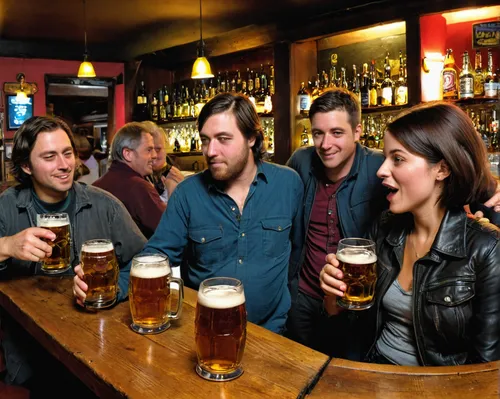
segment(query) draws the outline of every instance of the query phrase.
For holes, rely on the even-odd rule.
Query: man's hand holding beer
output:
[[[343,309],[336,305],[336,297],[338,296],[343,297],[347,287],[345,283],[342,281],[343,277],[343,273],[339,268],[339,262],[335,254],[328,254],[326,258],[326,263],[320,273],[320,286],[326,295],[324,302],[325,309],[330,316],[337,314]]]
[[[0,238],[0,261],[3,261],[9,258],[14,258],[19,260],[23,260],[35,262],[39,262],[43,259],[52,255],[52,247],[46,242],[41,239],[53,241],[57,236],[51,231],[47,229],[39,227],[30,227],[12,236]]]
[[[84,301],[86,297],[86,293],[88,290],[88,285],[83,281],[84,275],[83,269],[80,264],[75,267],[74,272],[75,272],[73,292],[77,303],[83,307],[84,305]]]

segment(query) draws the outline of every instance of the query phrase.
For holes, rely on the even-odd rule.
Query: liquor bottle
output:
[[[194,95],[194,91],[192,96],[189,95],[189,90],[187,87],[186,89],[189,101],[189,107],[188,112],[190,117],[195,117],[196,115],[195,100]]]
[[[352,91],[360,103],[361,103],[361,99],[360,82],[360,78],[359,74],[355,74],[353,77],[353,87]],[[355,71],[355,68],[352,69]]]
[[[487,69],[484,86],[484,96],[488,98],[496,98],[498,94],[498,89],[497,85],[498,81],[498,77],[493,74],[493,63],[492,50],[488,48],[488,58]]]
[[[464,51],[462,58],[462,70],[460,74],[459,81],[459,88],[460,86],[459,95],[460,98],[474,98],[474,79],[471,70],[469,59],[468,51]]]
[[[441,75],[441,83],[443,99],[458,99],[458,86],[457,71],[455,66],[455,62],[452,49],[448,49],[444,62],[444,68]]]
[[[222,78],[221,73],[219,70],[217,77],[215,91],[214,96],[217,94],[222,93]]]
[[[303,131],[301,135],[301,146],[308,146],[309,144],[309,138],[308,131],[306,127],[307,126],[304,126]]]
[[[369,101],[369,107],[373,107],[377,106],[378,103],[377,96],[378,98],[377,89],[376,73],[375,66],[375,60],[371,60],[370,71],[370,80]]]
[[[385,58],[384,67],[384,79],[381,86],[382,90],[382,106],[388,106],[393,104],[393,93],[394,83],[391,77],[391,69],[389,59],[389,54],[388,51]]]
[[[322,79],[321,84],[322,88],[322,92],[326,90],[330,87],[329,81],[329,77],[327,73],[323,70],[322,73]]]
[[[311,102],[315,100],[319,95],[319,74],[317,74],[317,78],[316,80],[313,76],[312,79],[313,83],[314,82],[312,85],[312,88],[310,88],[311,98]]]
[[[145,85],[144,81],[141,81],[139,90],[137,95],[136,104],[134,108],[134,120],[139,122],[144,121],[150,119],[150,110],[149,110],[147,94]]]
[[[260,88],[261,86],[260,77],[258,72],[255,72],[254,79],[254,96],[257,98],[259,96],[260,92]]]
[[[355,64],[353,64],[352,69],[352,79],[349,83],[349,89],[350,91],[354,91],[355,86],[358,74],[357,73],[357,68]]]
[[[190,112],[189,99],[190,101],[189,94],[189,90],[187,87],[181,86],[181,102],[182,100],[181,107],[181,115],[182,117],[186,117],[190,116]]]
[[[475,54],[474,87],[474,96],[484,96],[484,75],[482,69],[482,61],[481,52],[477,49]]]
[[[228,91],[229,89],[227,85],[226,87],[226,78],[221,76],[220,84],[220,88],[219,93],[224,93]]]
[[[230,81],[230,92],[235,93],[237,92],[236,83],[236,75],[233,75],[231,80]]]
[[[164,86],[158,91],[159,103],[159,114],[158,116],[159,120],[165,120],[167,119],[166,110],[166,106],[164,102],[164,94],[165,86]]]
[[[329,83],[331,88],[337,87],[338,82],[337,79],[337,75],[336,66],[334,65],[332,65],[330,69]]]
[[[171,110],[171,108],[168,90],[166,83],[165,85],[164,83],[162,92],[163,96],[164,116],[161,113],[161,119],[167,119],[172,117]]]
[[[275,74],[274,67],[272,64],[270,67],[269,86],[269,93],[272,97],[275,93]]]
[[[254,89],[254,82],[253,75],[254,75],[253,71],[249,70],[249,68],[247,68],[247,73],[248,71],[247,78],[247,88],[249,95],[253,95]]]
[[[341,70],[340,85],[338,85],[342,88],[348,89],[348,83],[346,77],[346,68],[342,67]]]
[[[239,70],[237,70],[236,79],[236,92],[241,93],[242,89],[242,83],[241,74]]]
[[[396,81],[395,96],[396,94],[395,103],[397,105],[402,105],[407,104],[408,100],[408,91],[407,82],[405,76],[405,64],[401,49],[399,52],[399,64],[400,62],[399,71],[399,75],[397,83]]]
[[[308,114],[311,102],[311,99],[308,92],[306,91],[304,82],[301,82],[301,85],[297,95],[297,104],[298,112],[302,115],[306,115]]]
[[[500,143],[499,122],[496,115],[496,111],[494,108],[492,111],[492,116],[490,124],[490,147],[489,152],[496,152],[500,151]]]
[[[360,93],[361,103],[361,107],[365,107],[365,108],[369,106],[369,100],[370,90],[369,85],[368,64],[364,62],[361,78],[361,84]]]
[[[230,92],[231,88],[231,80],[229,76],[229,71],[226,71],[225,74],[225,90],[228,92]]]
[[[159,117],[159,100],[158,93],[153,93],[152,98],[150,112],[150,119],[154,121],[158,121]]]

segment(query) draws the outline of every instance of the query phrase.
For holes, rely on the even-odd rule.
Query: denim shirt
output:
[[[282,332],[291,302],[288,284],[293,272],[289,272],[289,267],[293,269],[300,250],[299,245],[303,234],[301,229],[303,185],[297,173],[286,167],[272,164],[258,162],[256,175],[252,183],[241,214],[235,201],[225,193],[207,170],[184,180],[175,190],[155,232],[142,252],[161,252],[168,256],[172,265],[183,264],[181,271],[186,285],[196,290],[204,279],[218,276],[233,277],[242,281],[244,287],[248,320],[275,332]]]

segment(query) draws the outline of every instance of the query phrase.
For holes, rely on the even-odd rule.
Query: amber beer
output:
[[[152,334],[162,332],[170,327],[170,319],[176,319],[180,317],[180,313],[183,296],[183,283],[181,279],[171,277],[171,270],[167,257],[159,254],[145,254],[134,257],[130,274],[129,289],[129,294],[130,308],[133,321],[131,327],[134,331],[143,334]],[[180,286],[179,291],[180,295],[176,312],[171,313],[171,292],[170,285],[177,282]]]
[[[199,375],[206,379],[218,381],[227,381],[239,377],[243,372],[241,365],[246,339],[246,317],[245,298],[242,284],[239,280],[228,278],[214,278],[203,281],[200,286],[196,311],[195,326],[196,343],[198,362],[196,370]]]
[[[58,274],[67,271],[70,267],[70,249],[71,245],[70,238],[70,223],[68,213],[51,213],[47,214],[37,214],[37,226],[51,230],[57,237],[53,240],[42,239],[52,247],[52,252],[51,256],[43,259],[42,263],[41,270],[48,274]]]
[[[86,307],[95,309],[108,307],[113,305],[116,301],[119,270],[113,244],[110,240],[100,239],[86,241],[82,246],[81,255],[81,266],[84,273],[84,282],[88,285],[88,289],[84,303]]]
[[[373,304],[374,299],[375,287],[377,279],[376,268],[377,257],[375,253],[374,243],[372,241],[363,239],[344,239],[339,242],[339,249],[336,255],[344,276],[343,280],[347,288],[343,297],[340,297],[336,300],[338,305],[351,310],[361,310],[370,308]]]

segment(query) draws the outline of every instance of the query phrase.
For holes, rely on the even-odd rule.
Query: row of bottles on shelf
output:
[[[472,68],[468,51],[464,51],[462,55],[462,69],[459,71],[455,63],[452,49],[448,49],[444,62],[444,67],[441,77],[441,84],[443,99],[462,99],[478,97],[493,98],[498,98],[500,95],[499,83],[500,75],[500,68],[494,69],[493,60],[493,54],[490,48],[487,52],[487,66],[484,71],[482,67],[482,57],[480,49],[475,51],[475,65],[473,70]]]
[[[144,81],[140,82],[134,113],[134,119],[138,121],[151,120],[158,122],[166,121],[176,118],[194,118],[198,116],[205,103],[219,93],[229,92],[247,95],[254,104],[259,113],[272,113],[272,96],[275,92],[274,69],[273,64],[266,67],[261,63],[260,71],[253,71],[249,67],[243,76],[239,70],[232,72],[218,73],[216,78],[205,80],[193,80],[182,82],[170,88],[165,84],[149,97]]]
[[[477,110],[473,109],[465,109],[471,119],[478,133],[481,137],[487,149],[487,151],[491,153],[500,151],[500,140],[499,121],[497,115],[497,111],[494,107],[487,109],[481,109]]]
[[[180,122],[165,129],[168,135],[167,152],[194,152],[201,151],[201,143],[199,133],[195,122]],[[262,117],[262,126],[264,134],[264,147],[267,153],[274,153],[274,118],[270,117]]]
[[[465,111],[471,119],[475,128],[485,144],[487,151],[491,153],[500,152],[500,138],[499,121],[497,117],[497,111],[494,107],[477,109],[466,108]],[[369,148],[384,149],[384,134],[387,124],[389,124],[397,114],[377,113],[378,114],[362,116],[362,133],[359,142]],[[300,142],[301,146],[313,145],[312,137],[309,132],[306,126],[304,126],[301,135]]]
[[[354,93],[358,98],[363,108],[382,106],[401,105],[407,104],[408,100],[408,93],[406,60],[401,50],[399,53],[399,74],[392,77],[389,51],[387,53],[384,62],[384,71],[382,72],[376,68],[376,60],[371,60],[370,64],[364,63],[362,67],[362,72],[358,73],[358,67],[354,64],[352,67],[352,73],[348,76],[346,67],[340,67],[340,75],[337,74],[337,55],[332,53],[331,62],[331,67],[329,73],[323,71],[310,81],[307,88],[302,81],[297,96],[297,112],[303,115],[307,115],[312,101],[329,88],[339,87],[347,89]]]

